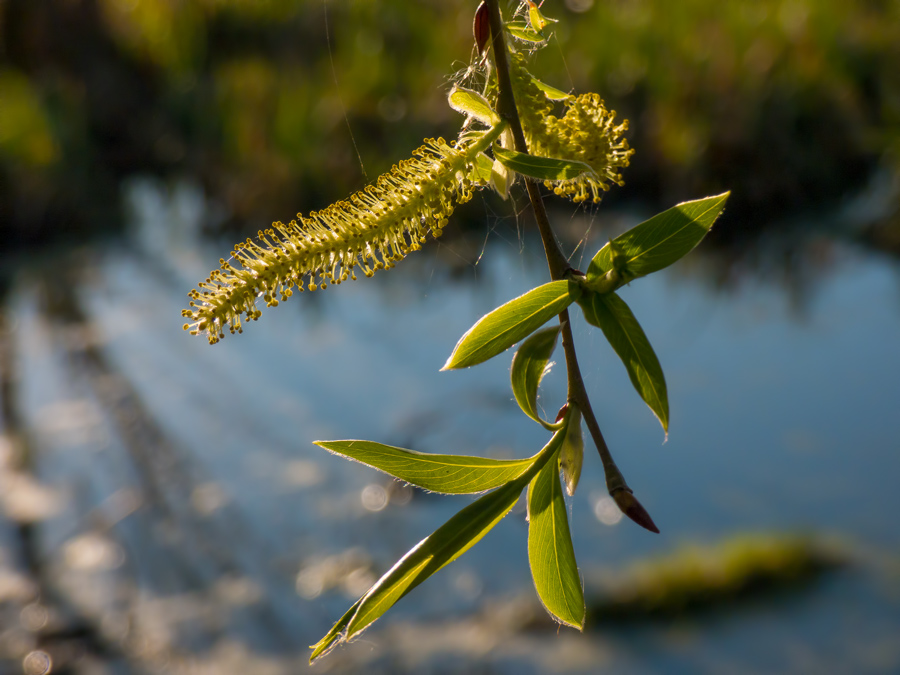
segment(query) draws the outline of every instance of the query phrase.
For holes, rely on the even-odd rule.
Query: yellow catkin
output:
[[[242,333],[242,321],[259,319],[258,299],[271,308],[291,296],[295,288],[313,290],[356,278],[356,268],[369,277],[378,269],[390,268],[410,252],[419,249],[429,233],[435,237],[440,235],[456,205],[468,201],[474,188],[482,185],[473,178],[475,157],[491,139],[484,136],[483,141],[451,146],[442,139],[429,139],[407,160],[401,161],[374,183],[345,200],[286,224],[279,222],[234,247],[231,260],[220,259],[220,267],[188,294],[190,298],[189,308],[181,312],[188,321],[183,327],[193,334],[204,334],[212,345],[224,337],[225,330]]]
[[[525,66],[525,57],[520,53],[513,53],[510,59],[512,84],[529,152],[539,156],[581,161],[587,163],[594,171],[566,181],[547,181],[545,185],[558,195],[568,197],[577,202],[592,199],[595,203],[600,201],[603,193],[609,190],[611,184],[623,185],[620,169],[627,166],[633,151],[622,136],[629,126],[627,120],[619,124],[614,124],[615,112],[606,110],[601,96],[591,93],[569,97],[563,101],[566,111],[562,118],[552,115],[554,104],[537,85]]]

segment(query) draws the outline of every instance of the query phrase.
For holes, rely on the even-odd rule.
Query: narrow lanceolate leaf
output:
[[[513,358],[510,371],[512,391],[519,406],[529,417],[548,428],[552,425],[541,418],[537,411],[537,396],[538,388],[556,344],[557,339],[560,329],[559,325],[538,331],[525,340],[516,353]]]
[[[524,41],[535,43],[540,43],[546,41],[547,37],[544,36],[528,27],[528,25],[523,22],[513,22],[505,24],[509,33],[515,37]]]
[[[652,273],[670,265],[688,253],[702,240],[722,211],[730,193],[682,203],[659,214],[627,231],[602,248],[595,256],[587,270],[588,282],[598,279],[614,268],[624,273],[620,285],[631,279]],[[614,261],[614,249],[619,249],[621,259]]]
[[[314,657],[320,655],[339,642],[353,638],[381,616],[403,596],[436,572],[459,557],[475,544],[510,511],[527,485],[550,460],[555,458],[563,439],[564,429],[554,434],[549,443],[533,458],[527,470],[516,479],[489,493],[463,509],[428,537],[414,547],[377,581],[348,613],[353,613],[349,620],[346,613],[315,648]]]
[[[665,432],[668,433],[669,411],[666,383],[661,366],[644,332],[627,304],[614,293],[586,293],[579,301],[587,321],[601,329],[609,342],[624,364],[632,383],[636,390],[658,418]]]
[[[595,172],[591,166],[585,162],[537,156],[506,149],[495,146],[493,150],[495,158],[508,168],[529,177],[546,181],[559,181],[573,179],[583,174]]]
[[[584,624],[585,606],[582,586],[576,563],[567,517],[567,510],[563,496],[556,462],[550,462],[542,469],[529,486],[528,497],[529,528],[528,541],[528,555],[533,578],[537,592],[545,608],[557,621],[581,630]]]
[[[556,101],[567,100],[575,97],[571,94],[567,93],[538,80],[534,77],[533,81],[536,86],[543,92],[548,99]]]
[[[360,598],[354,605],[349,608],[341,618],[323,638],[319,642],[309,647],[314,650],[310,657],[310,663],[325,653],[339,642],[344,631],[364,598]]]
[[[429,454],[362,440],[337,440],[333,441],[314,441],[315,444],[330,451],[380,470],[396,478],[428,491],[449,494],[467,494],[484,492],[509,482],[523,473],[533,463],[533,458],[514,460],[500,460],[469,456]]]
[[[555,23],[559,20],[549,18],[543,15],[539,8],[539,5],[529,0],[528,5],[529,5],[528,16],[529,23],[533,30],[538,32],[542,32],[549,22]]]
[[[477,155],[472,166],[472,180],[477,183],[482,184],[490,184],[492,177],[492,171],[495,161],[482,152]]]
[[[499,115],[495,112],[486,98],[479,93],[471,90],[459,87],[454,87],[448,97],[449,104],[454,110],[475,118],[479,121],[488,126],[493,126],[501,121]]]
[[[582,289],[575,283],[567,281],[554,281],[536,288],[494,310],[480,319],[462,336],[442,369],[447,370],[468,367],[485,361],[507,349],[529,335],[576,300]]]
[[[504,201],[508,199],[510,186],[515,174],[511,172],[503,165],[498,161],[494,161],[491,168],[490,183],[497,193]]]

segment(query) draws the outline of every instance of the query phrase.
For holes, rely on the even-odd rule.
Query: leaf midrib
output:
[[[476,349],[480,351],[492,347],[499,342],[502,342],[502,338],[513,332],[523,324],[538,315],[563,297],[567,291],[566,290],[554,297],[551,301],[546,302],[534,311],[521,320],[510,326],[501,332],[496,334],[483,343],[481,347],[475,346],[467,352],[466,356],[471,355]],[[480,321],[473,329],[480,326]],[[555,284],[560,282],[550,282]],[[488,315],[485,320],[490,316],[492,315]]]
[[[657,247],[661,246],[688,227],[702,218],[708,213],[718,207],[720,202],[715,202],[717,203],[691,219],[680,228],[671,233],[663,239],[660,240],[657,244],[645,249],[637,255],[627,260],[626,265],[653,251]]]

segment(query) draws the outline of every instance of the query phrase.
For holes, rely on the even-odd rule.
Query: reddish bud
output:
[[[555,422],[558,422],[562,420],[566,414],[568,410],[568,401],[560,408],[556,418]]]
[[[477,10],[474,18],[473,27],[473,32],[479,55],[483,54],[487,48],[491,33],[489,18],[489,9],[483,0]]]
[[[622,512],[637,524],[654,533],[659,533],[659,530],[648,513],[640,503],[628,489],[619,489],[614,491],[611,495]]]

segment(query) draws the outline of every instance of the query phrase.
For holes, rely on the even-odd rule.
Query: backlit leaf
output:
[[[342,635],[353,616],[364,598],[360,598],[353,606],[351,606],[326,635],[317,643],[311,646],[312,652],[310,658],[310,664],[320,656],[324,655],[330,648],[334,646],[342,639]]]
[[[556,344],[557,339],[560,329],[559,325],[538,331],[525,340],[517,351],[513,358],[510,371],[512,389],[516,400],[522,410],[531,418],[546,427],[551,426],[538,415],[536,404],[538,388]]]
[[[504,201],[508,199],[510,186],[515,174],[511,172],[503,165],[498,161],[495,160],[492,165],[490,181],[495,190]]]
[[[532,81],[546,96],[548,98],[552,100],[565,100],[573,97],[572,95],[546,84],[533,77]]]
[[[557,463],[551,461],[538,474],[529,486],[528,495],[529,528],[528,541],[528,555],[535,587],[545,608],[558,621],[581,630],[584,624],[585,608],[583,591],[572,544],[567,515],[567,510],[561,487]]]
[[[527,42],[538,43],[545,42],[547,37],[536,32],[530,28],[523,22],[512,22],[505,25],[508,31],[508,32],[517,38]]]
[[[334,441],[314,441],[315,444],[330,451],[380,470],[394,477],[420,488],[434,492],[449,494],[479,493],[495,488],[516,478],[532,463],[533,459],[500,460],[468,456],[423,453],[364,440],[338,440]]]
[[[482,152],[477,155],[472,174],[472,181],[483,184],[489,184],[492,179],[492,169],[495,161]]]
[[[541,157],[502,148],[495,145],[493,152],[495,158],[508,168],[529,177],[541,180],[559,181],[573,179],[587,172],[593,172],[592,168],[586,163],[574,160]]]
[[[729,192],[716,196],[682,203],[659,214],[627,231],[602,248],[593,258],[586,275],[589,283],[603,276],[614,267],[625,272],[621,281],[612,290],[632,279],[652,273],[670,265],[688,253],[702,240],[724,208]],[[616,247],[620,252],[621,260],[614,265],[613,257]]]
[[[474,91],[459,87],[454,87],[448,97],[449,104],[454,110],[473,117],[488,126],[493,126],[500,121],[499,115],[495,112],[486,98],[479,93]]]
[[[658,418],[665,432],[668,432],[669,410],[665,378],[659,362],[644,332],[626,303],[614,293],[589,293],[582,296],[579,302],[587,321],[601,329],[609,342],[624,364],[633,385],[639,394]]]
[[[479,319],[460,339],[442,370],[447,370],[468,367],[483,362],[507,349],[529,335],[567,307],[580,295],[581,289],[576,283],[563,280],[544,284],[505,304]]]
[[[516,479],[483,496],[459,512],[442,526],[415,546],[375,583],[350,611],[354,614],[349,620],[346,613],[316,647],[319,656],[337,642],[353,638],[381,616],[402,597],[426,579],[459,557],[475,544],[512,509],[525,487],[550,460],[555,458],[565,434],[564,429],[555,433],[546,446],[532,458],[529,468]]]
[[[544,16],[539,7],[535,2],[529,0],[528,5],[529,5],[528,16],[529,23],[532,29],[540,33],[541,33],[548,24],[550,22],[556,23],[558,20]]]

